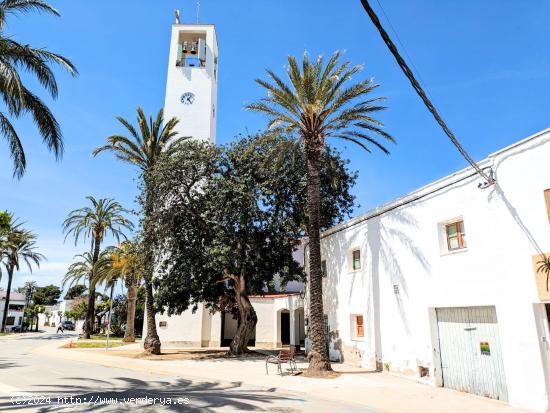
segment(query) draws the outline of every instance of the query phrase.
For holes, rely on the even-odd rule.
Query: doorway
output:
[[[290,312],[287,310],[283,310],[281,313],[281,343],[284,345],[289,345],[290,343]]]

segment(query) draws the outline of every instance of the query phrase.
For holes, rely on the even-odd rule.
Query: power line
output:
[[[398,33],[394,27],[388,15],[382,5],[380,0],[376,0],[378,5],[388,24],[391,30],[394,34],[401,48],[404,52],[406,57],[410,63],[420,81],[425,84],[424,80],[422,77],[420,72],[414,63],[413,59],[408,52]],[[429,94],[427,91],[426,93],[428,96]]]
[[[361,0],[363,7],[369,16],[372,22],[379,32],[383,40],[391,52],[407,78],[430,112],[462,156],[472,167],[479,175],[485,179],[487,184],[494,184],[495,180],[492,174],[486,174],[470,156],[441,117],[436,109],[415,77],[412,71],[400,54],[397,48],[383,27],[378,17],[367,0]]]

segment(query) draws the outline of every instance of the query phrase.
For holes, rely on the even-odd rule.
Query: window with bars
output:
[[[446,223],[445,227],[447,246],[448,251],[452,251],[466,248],[466,238],[464,230],[464,222],[462,220],[447,224]]]

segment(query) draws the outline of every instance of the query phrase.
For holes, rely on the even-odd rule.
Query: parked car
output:
[[[10,332],[12,333],[21,332],[21,326],[13,326],[10,328]]]
[[[63,329],[68,330],[75,330],[75,326],[73,322],[69,320],[66,320],[62,322],[62,325]]]

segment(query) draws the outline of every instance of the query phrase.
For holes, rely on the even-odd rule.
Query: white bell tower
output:
[[[218,50],[215,29],[214,25],[196,24],[179,24],[179,13],[176,13],[176,23],[172,27],[164,111],[165,121],[176,116],[179,120],[176,130],[180,136],[190,136],[194,138],[206,140],[212,143],[216,142],[217,81],[218,73]]]

